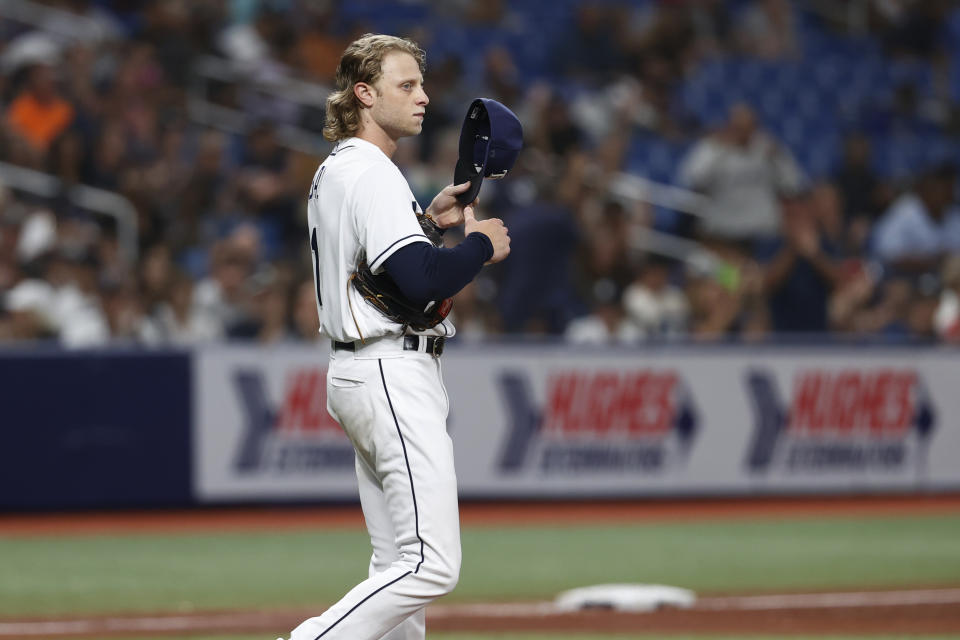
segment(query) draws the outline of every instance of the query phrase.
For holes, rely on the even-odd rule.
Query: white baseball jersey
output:
[[[394,251],[413,242],[428,242],[414,214],[420,208],[399,170],[375,145],[353,137],[340,143],[318,169],[310,192],[308,211],[322,332],[339,341],[357,341],[362,335],[367,343],[331,351],[327,377],[327,408],[354,444],[360,499],[373,550],[366,577],[323,613],[302,622],[291,634],[290,640],[425,640],[425,605],[453,590],[460,574],[461,553],[456,479],[452,441],[445,428],[450,404],[442,380],[439,356],[406,348],[401,338],[369,339],[403,331],[362,298],[348,280],[359,262],[365,258],[376,274]],[[431,330],[440,335],[452,335],[454,327],[447,322]]]
[[[403,333],[403,325],[393,322],[363,299],[348,279],[365,258],[374,274],[382,272],[384,263],[396,250],[413,242],[430,242],[417,221],[416,212],[422,211],[399,169],[376,145],[358,138],[349,138],[339,143],[319,167],[314,177],[308,197],[308,220],[321,332],[335,340],[347,342]],[[417,333],[424,335],[452,336],[456,332],[451,322],[445,321],[430,330]]]

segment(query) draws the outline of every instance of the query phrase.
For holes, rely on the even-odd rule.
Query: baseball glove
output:
[[[373,275],[365,259],[358,266],[357,270],[351,277],[352,284],[368,303],[372,305],[391,320],[417,331],[422,331],[434,327],[446,318],[452,307],[452,297],[439,301],[431,301],[423,309],[407,299],[397,285],[387,273]],[[424,233],[434,246],[438,247],[442,245],[441,231],[429,214],[417,212],[417,219]]]

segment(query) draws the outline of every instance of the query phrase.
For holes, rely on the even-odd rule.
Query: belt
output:
[[[416,351],[426,353],[438,357],[442,355],[444,349],[445,337],[427,337],[412,335],[403,336],[403,350],[408,351]],[[345,350],[355,352],[357,347],[355,342],[343,342],[334,340],[331,347],[336,350]]]

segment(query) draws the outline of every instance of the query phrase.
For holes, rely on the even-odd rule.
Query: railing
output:
[[[119,194],[84,185],[73,185],[66,188],[60,179],[54,176],[0,161],[0,180],[13,189],[24,191],[46,198],[52,198],[65,194],[71,203],[83,209],[107,215],[116,219],[117,223],[118,241],[125,258],[132,264],[136,262],[138,251],[137,213],[131,202]]]
[[[213,82],[242,85],[243,91],[249,94],[259,94],[273,100],[296,104],[301,109],[324,109],[329,88],[320,84],[274,74],[265,75],[259,74],[248,65],[219,57],[203,56],[194,63],[187,104],[189,117],[195,122],[231,133],[240,134],[247,132],[251,123],[250,115],[241,110],[213,102],[208,95]],[[290,149],[312,155],[325,155],[332,146],[319,133],[294,124],[280,122],[275,124],[278,143]]]
[[[676,186],[658,183],[637,175],[620,173],[611,180],[608,189],[610,195],[629,202],[641,202],[663,207],[698,217],[704,217],[710,204],[709,197]],[[705,248],[698,242],[644,227],[634,229],[629,239],[632,248],[662,255],[685,262],[699,273],[713,273],[721,264],[721,260],[712,252]]]
[[[9,20],[37,28],[52,34],[61,39],[74,40],[78,38],[80,33],[88,33],[97,27],[96,21],[81,15],[28,0],[1,0],[0,5],[0,18]]]

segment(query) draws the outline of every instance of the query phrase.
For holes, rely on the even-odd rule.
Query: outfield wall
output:
[[[450,347],[441,360],[451,404],[449,425],[454,441],[462,497],[552,498],[960,490],[960,354],[956,350],[879,347],[661,347],[637,350],[574,349],[564,346],[490,345]],[[0,454],[0,508],[205,504],[245,502],[351,500],[356,495],[351,444],[325,411],[326,349],[295,346],[270,349],[218,346],[178,355],[143,352],[0,357],[0,387],[11,400],[4,409],[4,447]]]

